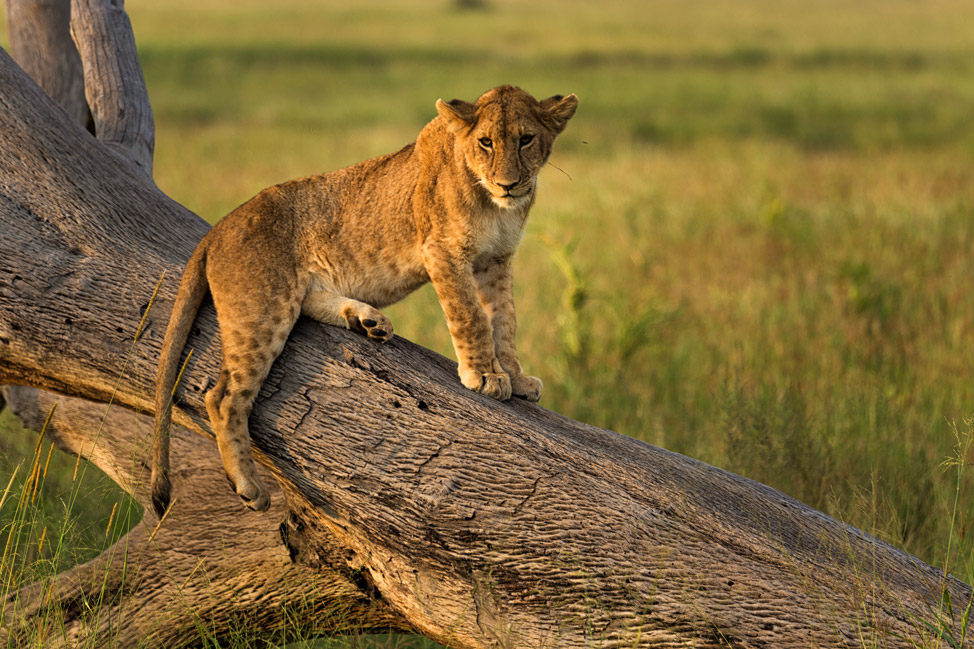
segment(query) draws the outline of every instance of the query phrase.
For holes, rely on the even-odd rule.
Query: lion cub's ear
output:
[[[458,99],[454,99],[449,102],[445,102],[439,98],[436,103],[436,108],[440,116],[444,118],[451,132],[458,134],[466,131],[472,128],[476,122],[476,106],[468,102]]]
[[[573,93],[566,97],[559,95],[554,96],[541,101],[540,105],[543,115],[543,119],[556,135],[563,131],[568,121],[574,114],[578,105],[578,99]]]

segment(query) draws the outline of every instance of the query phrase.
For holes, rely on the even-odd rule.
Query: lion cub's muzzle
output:
[[[534,190],[535,184],[533,176],[526,181],[522,180],[518,180],[514,182],[505,179],[502,181],[481,181],[490,194],[492,200],[497,206],[508,208],[517,206],[530,196]]]

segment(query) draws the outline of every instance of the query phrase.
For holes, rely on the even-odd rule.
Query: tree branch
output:
[[[123,8],[123,0],[71,0],[70,32],[83,61],[85,94],[91,110],[98,139],[109,146],[118,147],[148,178],[152,179],[152,164],[154,145],[154,126],[153,117],[129,19]]]

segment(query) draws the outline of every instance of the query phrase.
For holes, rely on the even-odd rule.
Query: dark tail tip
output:
[[[152,481],[152,494],[151,496],[154,510],[159,518],[161,519],[170,505],[171,495],[171,486],[168,477],[162,476]]]

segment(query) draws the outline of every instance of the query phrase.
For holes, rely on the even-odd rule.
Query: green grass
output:
[[[5,412],[0,415],[0,479],[0,492],[3,504],[0,508],[0,543],[6,544],[12,529],[11,552],[18,548],[16,561],[11,561],[9,552],[0,579],[6,587],[11,565],[21,570],[18,580],[34,579],[45,574],[53,567],[64,569],[95,557],[117,539],[118,523],[127,529],[139,519],[124,521],[133,502],[110,479],[85,461],[51,448],[50,441],[44,440],[39,448],[36,432],[24,429],[11,413]],[[34,458],[38,458],[39,477],[28,479],[34,470]],[[12,520],[17,520],[17,525],[10,527]]]
[[[291,0],[270,5],[252,0],[129,2],[157,124],[156,178],[162,190],[212,221],[267,185],[396,150],[433,117],[437,97],[471,99],[494,84],[515,83],[540,96],[574,91],[582,102],[542,177],[540,196],[515,263],[523,365],[546,382],[543,405],[584,421],[625,433],[765,482],[974,583],[973,474],[942,469],[974,409],[974,7],[963,1],[716,0],[679,1],[488,0],[487,11],[459,12],[448,1],[389,0],[360,4]],[[448,334],[433,292],[425,290],[389,311],[399,334],[451,356]],[[3,484],[32,438],[23,447],[4,447]],[[96,529],[106,513],[91,512]]]

